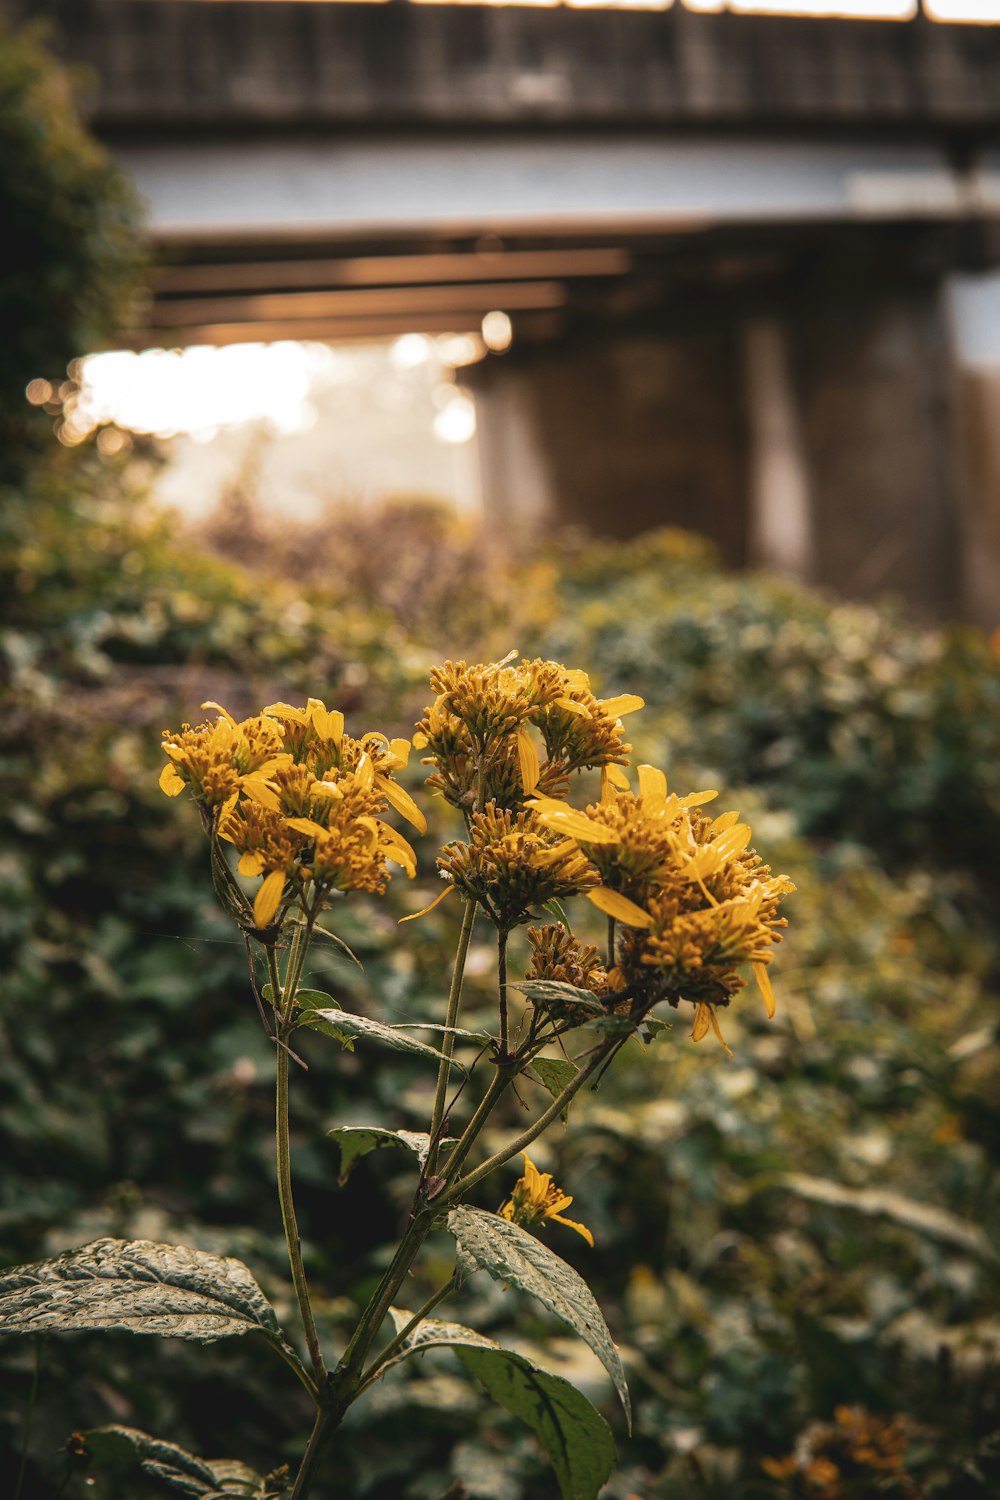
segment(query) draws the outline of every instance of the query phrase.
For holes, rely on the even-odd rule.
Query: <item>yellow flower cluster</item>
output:
[[[596,878],[585,855],[554,835],[531,813],[500,810],[491,802],[484,812],[471,814],[468,842],[455,841],[444,846],[437,859],[439,869],[458,891],[479,902],[505,932],[550,900],[567,898],[593,884]]]
[[[510,1198],[499,1210],[501,1217],[529,1230],[550,1220],[576,1230],[592,1248],[594,1243],[592,1232],[582,1223],[564,1218],[562,1210],[572,1204],[573,1198],[554,1185],[551,1173],[539,1173],[526,1152],[522,1152],[525,1166],[523,1175],[515,1185]]]
[[[429,751],[424,762],[435,767],[427,783],[468,816],[493,801],[501,808],[518,811],[531,793],[564,796],[572,770],[625,764],[632,747],[624,741],[621,716],[644,706],[634,694],[601,701],[592,694],[586,674],[548,661],[515,662],[508,658],[499,663],[470,665],[449,661],[431,671],[431,685],[437,695],[418,724],[413,747]]]
[[[715,1006],[726,1004],[745,982],[736,971],[740,964],[751,963],[769,1016],[774,1013],[774,998],[766,967],[786,921],[777,914],[781,897],[795,888],[785,875],[774,876],[749,845],[752,830],[730,811],[710,820],[700,809],[718,794],[711,790],[680,797],[668,792],[665,775],[651,766],[638,767],[638,794],[606,780],[601,801],[581,812],[556,799],[536,798],[529,804],[541,824],[562,837],[558,847],[587,856],[598,882],[587,893],[590,901],[621,925],[614,966],[606,977],[612,994],[626,994],[640,1013],[661,1000],[676,1006],[682,998],[696,1005],[693,1035],[699,1041],[711,1028],[722,1042]]]
[[[217,703],[202,705],[218,711],[217,719],[193,729],[185,724],[179,733],[165,732],[163,746],[168,761],[159,778],[162,790],[172,797],[189,787],[201,807],[212,837],[230,842],[240,854],[238,873],[263,879],[252,908],[255,928],[266,929],[284,906],[310,893],[314,899],[331,890],[381,892],[388,878],[387,860],[414,876],[416,859],[408,842],[379,816],[391,805],[423,833],[426,822],[410,796],[393,778],[407,763],[410,742],[369,732],[359,740],[344,733],[344,717],[312,698],[303,709],[279,702],[239,724]]]

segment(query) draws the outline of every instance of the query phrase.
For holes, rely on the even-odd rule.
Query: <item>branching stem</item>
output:
[[[476,902],[470,899],[465,903],[449,993],[445,1024],[449,1029],[443,1033],[440,1050],[444,1054],[439,1067],[430,1130],[431,1144],[425,1171],[425,1177],[431,1177],[435,1171],[445,1110],[445,1103],[455,1042],[454,1029],[457,1025],[459,1015],[464,972],[476,914]]]

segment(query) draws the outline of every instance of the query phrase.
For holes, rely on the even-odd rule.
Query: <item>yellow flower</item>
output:
[[[564,1225],[576,1231],[593,1247],[593,1235],[584,1224],[563,1217],[562,1211],[573,1203],[573,1197],[564,1193],[554,1185],[551,1173],[539,1173],[526,1152],[522,1152],[525,1172],[515,1185],[511,1197],[499,1210],[500,1216],[524,1228],[531,1229],[550,1220]]]
[[[265,715],[259,715],[238,723],[218,705],[209,701],[201,707],[218,709],[219,717],[212,723],[205,723],[193,729],[185,724],[178,733],[164,731],[163,748],[169,761],[160,774],[159,785],[168,796],[176,796],[189,785],[198,802],[208,810],[222,806],[242,792],[267,807],[277,808],[277,802],[267,780],[272,772],[291,758],[283,749],[281,724]]]
[[[669,792],[664,774],[652,766],[638,767],[639,794],[618,788],[618,776],[605,778],[601,801],[581,812],[556,799],[536,797],[530,804],[542,826],[561,834],[589,860],[599,880],[586,894],[594,905],[621,923],[614,975],[649,1005],[663,999],[675,1007],[682,998],[697,1006],[693,1036],[697,1042],[711,1030],[725,1047],[715,1010],[745,985],[736,968],[750,963],[769,1017],[775,1013],[775,1000],[766,967],[786,921],[777,914],[781,897],[795,889],[786,876],[773,876],[749,845],[753,833],[734,810],[710,820],[700,809],[718,794],[709,790],[680,797]]]
[[[515,662],[513,652],[505,661],[483,664],[447,661],[431,671],[431,685],[437,695],[417,726],[413,747],[430,752],[424,762],[435,767],[427,783],[468,814],[481,792],[480,805],[493,800],[499,807],[517,810],[531,793],[557,798],[565,794],[570,772],[587,767],[622,766],[632,747],[625,742],[620,717],[642,706],[642,700],[631,694],[603,701],[592,695],[586,674],[550,661]]]

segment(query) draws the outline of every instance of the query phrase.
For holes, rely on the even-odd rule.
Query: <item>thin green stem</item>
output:
[[[460,1168],[485,1124],[496,1103],[511,1081],[514,1075],[503,1072],[498,1068],[491,1080],[484,1096],[454,1147],[442,1169],[441,1174],[446,1182],[452,1179]]]
[[[317,1387],[322,1390],[327,1373],[320,1345],[301,1253],[301,1245],[295,1213],[291,1177],[288,1104],[289,1054],[285,1047],[279,1045],[276,1050],[277,1061],[276,1114],[276,1148],[278,1193],[287,1252],[296,1296]]]
[[[24,1427],[17,1481],[13,1500],[20,1500],[26,1472],[29,1448],[39,1387],[42,1356],[45,1340],[44,1335],[35,1338],[35,1353],[33,1375]]]
[[[499,1045],[499,1055],[502,1063],[506,1061],[508,1054],[508,1043],[507,962],[507,952],[508,932],[502,927],[497,930],[498,946],[498,985],[500,1030]]]
[[[290,1500],[304,1500],[307,1495],[316,1476],[316,1471],[331,1433],[339,1421],[329,1409],[321,1407],[317,1413],[312,1431],[291,1493]]]
[[[526,1149],[565,1109],[574,1096],[600,1066],[618,1039],[597,1048],[586,1066],[579,1071],[566,1087],[538,1119],[515,1139],[466,1176],[458,1181],[435,1202],[438,1213],[457,1202],[470,1190],[493,1171]]]
[[[439,1139],[443,1124],[447,1091],[455,1042],[454,1030],[458,1020],[465,966],[476,914],[476,903],[471,899],[465,902],[448,1000],[445,1024],[449,1029],[443,1033],[441,1044],[442,1060],[439,1066],[430,1130],[431,1143],[425,1170],[425,1179],[434,1175],[440,1144]]]
[[[357,1389],[358,1396],[379,1377],[386,1365],[424,1319],[428,1317],[455,1289],[457,1284],[457,1273],[453,1273],[447,1282],[428,1298],[421,1307],[385,1347],[365,1372]]]

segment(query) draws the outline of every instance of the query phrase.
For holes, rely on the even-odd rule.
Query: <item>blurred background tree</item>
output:
[[[139,204],[128,180],[81,124],[74,96],[82,83],[44,47],[44,28],[34,27],[14,31],[0,20],[0,190],[4,225],[0,272],[0,324],[5,332],[0,350],[0,479],[13,480],[32,429],[37,439],[42,427],[23,398],[28,380],[48,380],[57,393],[72,359],[101,346],[130,322],[145,258],[141,242]]]

